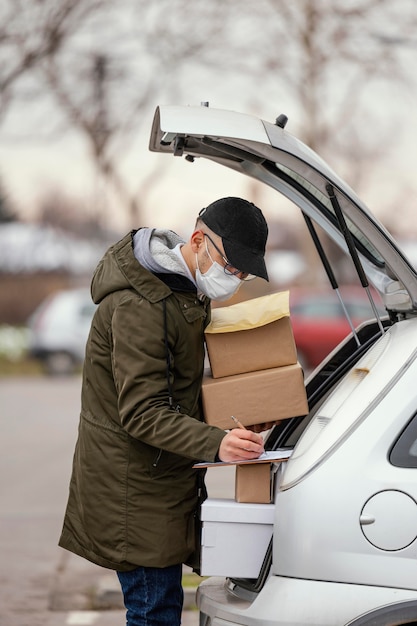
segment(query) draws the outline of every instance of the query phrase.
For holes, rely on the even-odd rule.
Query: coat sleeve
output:
[[[170,408],[168,398],[166,351],[164,340],[164,322],[161,303],[154,304],[143,298],[129,298],[119,304],[112,316],[112,363],[115,384],[118,396],[118,410],[122,426],[129,435],[149,445],[196,460],[214,461],[221,442],[226,433],[220,429],[206,424],[185,413],[176,411]],[[201,370],[202,364],[190,362],[185,373]],[[201,383],[200,375],[196,389],[193,393],[199,394]],[[189,360],[195,358],[191,350]]]

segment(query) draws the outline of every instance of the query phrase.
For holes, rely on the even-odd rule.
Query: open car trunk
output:
[[[355,329],[351,323],[352,332],[305,380],[310,413],[306,416],[285,420],[271,431],[266,442],[266,449],[293,448],[309,423],[310,415],[325,399],[340,380],[384,333],[386,328],[417,313],[417,291],[416,272],[401,252],[390,235],[368,210],[355,194],[317,155],[285,130],[286,117],[282,115],[272,124],[247,115],[201,107],[158,107],[155,114],[150,141],[150,150],[182,157],[192,163],[200,157],[206,158],[265,183],[287,198],[300,209],[331,286],[342,300],[338,287],[338,281],[320,240],[318,227],[352,259],[360,286],[366,291],[374,317]],[[258,579],[228,579],[229,590],[243,597],[258,593],[269,576],[273,549],[269,546]],[[370,287],[374,288],[380,296],[387,314],[381,317],[375,305]]]

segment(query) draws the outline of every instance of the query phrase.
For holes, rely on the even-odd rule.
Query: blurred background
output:
[[[417,263],[416,176],[417,124],[415,63],[417,59],[417,4],[412,0],[243,0],[153,0],[2,0],[0,7],[0,375],[35,372],[64,373],[79,365],[80,358],[63,345],[51,356],[32,346],[28,327],[40,329],[55,306],[57,319],[69,321],[52,336],[66,335],[81,344],[93,310],[86,290],[94,267],[108,245],[136,226],[170,227],[186,238],[191,232],[197,212],[208,202],[226,195],[242,195],[262,207],[270,226],[268,256],[271,284],[259,284],[255,295],[288,288],[323,287],[324,276],[313,258],[304,222],[286,201],[259,184],[209,162],[189,163],[147,151],[154,109],[161,104],[199,105],[209,101],[210,106],[254,114],[272,123],[281,112],[290,118],[286,128],[316,150],[351,186],[404,247],[413,263]],[[71,296],[57,303],[47,299],[63,289],[71,289]],[[340,259],[339,279],[348,285],[351,277]],[[339,263],[337,250],[328,250],[335,263]]]
[[[356,192],[401,244],[417,266],[416,186],[417,138],[417,3],[413,0],[81,0],[1,0],[0,5],[0,527],[0,597],[0,622],[10,626],[125,623],[124,616],[65,614],[94,607],[92,589],[102,589],[102,571],[58,548],[79,413],[82,362],[85,342],[94,308],[89,295],[90,276],[107,247],[131,229],[143,226],[172,228],[185,238],[191,233],[198,210],[222,196],[239,195],[260,205],[271,227],[267,253],[270,284],[258,279],[239,291],[239,297],[252,297],[290,288],[292,322],[300,361],[307,372],[350,330],[335,296],[330,294],[299,210],[269,189],[213,163],[196,158],[195,164],[147,151],[154,109],[161,104],[198,105],[207,101],[212,107],[252,114],[273,123],[281,113],[289,117],[286,129],[317,151]],[[351,268],[330,244],[326,248],[354,323],[369,315],[369,301],[364,312],[364,292],[353,290]],[[221,488],[234,482],[217,478]]]

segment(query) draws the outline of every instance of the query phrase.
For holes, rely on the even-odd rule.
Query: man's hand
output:
[[[238,428],[234,428],[223,439],[220,445],[218,455],[221,461],[228,462],[256,459],[264,452],[264,444],[262,436],[251,431]]]

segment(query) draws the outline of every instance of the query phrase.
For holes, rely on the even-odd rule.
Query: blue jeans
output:
[[[163,568],[139,567],[134,570],[126,572],[117,572],[123,593],[127,619],[126,626],[180,626],[183,603],[182,574],[182,564]]]

